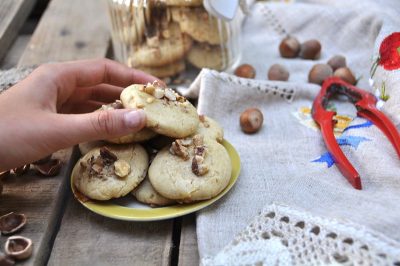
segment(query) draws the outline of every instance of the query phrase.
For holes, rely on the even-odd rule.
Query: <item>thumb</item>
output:
[[[74,129],[70,130],[70,141],[74,143],[74,144],[93,140],[98,140],[114,138],[136,132],[142,129],[146,123],[146,118],[143,110],[121,109],[115,110],[104,110],[85,114],[73,115],[69,115],[70,120],[68,124]]]

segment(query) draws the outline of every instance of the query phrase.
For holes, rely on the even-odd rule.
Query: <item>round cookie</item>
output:
[[[116,138],[112,139],[104,140],[110,143],[121,144],[131,143],[136,142],[142,142],[150,139],[156,136],[158,134],[153,131],[149,129],[145,128],[141,130],[140,131]],[[102,106],[100,110],[106,110],[123,109],[123,106],[120,100],[116,100],[115,102],[105,105]]]
[[[156,81],[152,84],[143,85],[139,84],[135,84],[125,88],[121,94],[121,100],[125,108],[135,108],[144,110],[147,118],[146,127],[160,134],[175,138],[182,138],[191,135],[196,132],[199,122],[199,120],[196,108],[186,99],[175,92],[172,89],[160,87]]]
[[[211,140],[216,140],[217,142],[222,143],[224,134],[223,129],[217,122],[209,117],[203,115],[199,115],[199,119],[200,121],[198,129],[196,133],[202,135],[206,138],[213,139]]]
[[[185,61],[183,60],[179,60],[181,61],[174,62],[164,66],[157,67],[139,66],[134,67],[143,71],[156,77],[161,78],[170,77],[178,74],[184,71],[186,67],[185,65]],[[130,65],[129,62],[128,65]]]
[[[78,161],[75,166],[72,173],[73,182],[77,189],[86,196],[92,199],[99,200],[108,200],[114,198],[118,198],[126,195],[139,185],[140,182],[145,178],[148,165],[148,156],[143,147],[137,144],[129,145],[109,145],[94,149],[89,152]]]
[[[177,23],[171,23],[168,29],[162,31],[162,37],[155,36],[147,40],[147,42],[139,46],[135,47],[131,57],[130,64],[134,67],[138,66],[157,67],[164,66],[173,62],[175,62],[183,58],[184,56],[189,50],[192,44],[191,38],[187,35],[181,32]]]
[[[202,6],[203,2],[203,0],[165,0],[167,6]]]
[[[78,145],[80,152],[82,156],[86,154],[90,151],[95,148],[98,148],[105,145],[105,143],[106,142],[98,140],[100,141],[92,141],[81,143]]]
[[[166,198],[162,196],[156,191],[155,191],[148,178],[145,178],[145,179],[137,188],[132,191],[132,195],[140,202],[147,204],[149,204],[151,207],[164,206],[170,205],[175,203],[176,201],[169,199]]]
[[[205,138],[203,143],[201,135],[197,135],[192,138],[177,140],[173,143],[169,149],[165,148],[158,153],[151,164],[148,173],[150,181],[156,191],[163,196],[168,198],[187,203],[195,201],[204,200],[212,198],[219,194],[228,184],[231,177],[231,171],[232,171],[230,158],[226,150],[222,145],[215,141],[210,139]]]
[[[187,60],[193,65],[198,68],[209,68],[213,69],[220,70],[224,69],[227,65],[228,61],[227,54],[221,52],[221,46],[212,46],[205,44],[199,45],[201,44],[197,44],[192,46],[187,56]]]
[[[224,43],[227,41],[227,35],[226,24],[222,21],[219,23],[218,19],[208,14],[208,12],[202,7],[195,8],[179,7],[174,7],[176,8],[171,8],[172,20],[179,23],[180,29],[182,32],[187,34],[195,40],[199,42],[206,42],[213,45]],[[222,28],[220,33],[219,26]]]

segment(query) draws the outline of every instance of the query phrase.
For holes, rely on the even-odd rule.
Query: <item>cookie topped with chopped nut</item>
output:
[[[169,146],[160,151],[156,156],[150,166],[148,174],[150,182],[156,191],[164,197],[184,203],[209,199],[219,194],[228,184],[231,177],[231,163],[230,158],[225,148],[219,143],[214,140],[198,134],[192,137],[176,140]]]
[[[171,89],[162,86],[157,82],[145,85],[139,84],[132,85],[124,89],[120,96],[122,103],[125,108],[134,108],[144,110],[147,118],[146,127],[160,134],[175,138],[184,138],[196,132],[199,123],[199,119],[196,108],[186,99]]]
[[[220,143],[222,143],[224,135],[224,132],[222,127],[213,119],[207,116],[203,115],[199,115],[199,119],[200,121],[198,129],[195,134],[199,134],[204,136],[205,138],[209,138],[217,141]]]
[[[99,200],[108,200],[114,198],[118,198],[126,195],[139,185],[146,175],[148,167],[148,157],[147,153],[143,147],[137,144],[131,144],[129,145],[109,145],[95,148],[90,151],[79,160],[75,166],[72,173],[73,182],[77,189],[86,196],[92,199]]]

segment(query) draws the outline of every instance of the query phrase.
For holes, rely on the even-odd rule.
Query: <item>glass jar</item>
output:
[[[112,29],[112,37],[115,59],[131,67],[142,70],[160,78],[176,76],[192,66],[198,69],[205,67],[222,71],[227,70],[240,60],[240,15],[229,21],[213,16],[203,7],[203,0],[108,0]]]

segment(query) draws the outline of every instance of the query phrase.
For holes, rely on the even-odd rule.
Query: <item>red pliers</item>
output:
[[[348,160],[340,148],[333,133],[334,124],[337,122],[334,118],[336,112],[326,110],[329,99],[335,94],[345,94],[355,106],[357,110],[357,115],[371,121],[374,124],[385,134],[394,147],[400,158],[400,136],[394,124],[380,111],[376,108],[377,98],[371,93],[351,85],[336,77],[330,77],[325,80],[319,93],[314,100],[312,108],[312,118],[319,124],[324,141],[337,166],[341,172],[356,190],[362,188],[360,176],[359,174]]]

